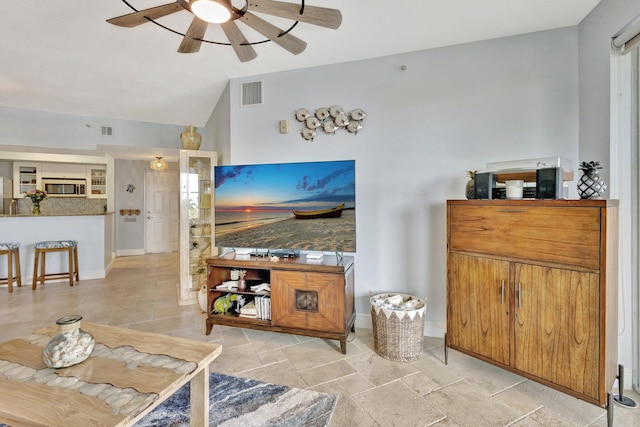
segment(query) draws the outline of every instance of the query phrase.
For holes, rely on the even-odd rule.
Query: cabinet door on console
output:
[[[457,346],[504,364],[509,364],[509,321],[510,317],[509,312],[509,262],[457,254],[449,254],[448,267],[449,272],[447,296],[448,304],[447,329],[447,338],[450,346]]]
[[[306,291],[312,295],[317,294],[318,301],[316,310],[309,310],[307,316],[309,329],[314,330],[337,333],[343,333],[345,329],[344,299],[345,291],[344,276],[336,274],[307,273],[307,286]]]
[[[599,274],[521,264],[516,264],[515,368],[532,374],[585,395],[598,399],[598,393],[600,365],[599,354]]]
[[[306,329],[328,332],[341,333],[345,331],[344,308],[344,279],[342,275],[319,273],[287,272],[274,271],[271,276],[272,294],[272,323],[277,326]]]
[[[296,304],[297,290],[306,290],[306,282],[305,273],[272,271],[271,276],[272,314],[272,324],[276,326],[299,328],[303,329],[307,327],[307,310],[296,310]]]

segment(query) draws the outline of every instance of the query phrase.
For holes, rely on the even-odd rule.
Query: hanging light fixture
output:
[[[217,24],[227,22],[231,17],[230,5],[228,1],[212,0],[192,0],[190,3],[191,12],[199,18],[204,21]]]
[[[154,170],[164,170],[168,168],[168,166],[167,162],[163,160],[162,156],[156,156],[156,159],[151,161],[150,164],[150,168]]]

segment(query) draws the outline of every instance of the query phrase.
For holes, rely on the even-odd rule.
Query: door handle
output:
[[[518,307],[521,308],[522,306],[522,295],[521,286],[521,282],[518,282]]]
[[[152,219],[153,217],[152,216],[148,216],[147,219]]]
[[[501,304],[504,304],[504,302],[505,282],[503,278],[501,281]]]

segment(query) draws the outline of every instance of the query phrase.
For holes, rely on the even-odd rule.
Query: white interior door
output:
[[[163,171],[145,171],[145,239],[146,253],[172,252],[179,251],[179,173],[176,169]]]

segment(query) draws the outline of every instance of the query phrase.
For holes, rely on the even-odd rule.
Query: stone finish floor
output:
[[[444,365],[443,338],[424,337],[424,354],[417,362],[405,363],[388,361],[375,353],[371,330],[358,328],[348,344],[346,356],[340,353],[339,342],[291,335],[215,326],[210,336],[205,335],[204,316],[196,305],[178,306],[176,286],[179,278],[177,253],[117,258],[107,279],[81,281],[73,287],[64,282],[50,282],[33,292],[29,283],[9,294],[5,286],[0,288],[0,341],[23,336],[36,329],[53,324],[62,316],[79,313],[86,321],[220,343],[224,346],[222,355],[210,366],[212,371],[296,387],[337,394],[339,400],[331,422],[332,427],[357,426],[606,426],[605,410],[455,351],[449,351],[449,365]],[[640,409],[630,409],[614,405],[614,426],[640,426]],[[632,392],[626,393],[640,404],[640,396]]]

